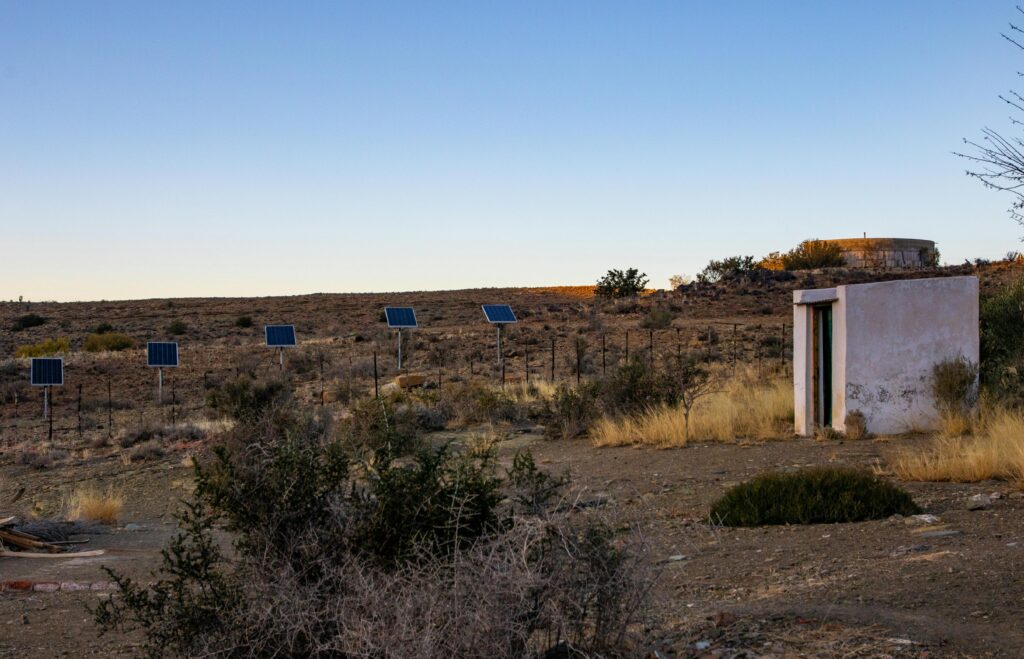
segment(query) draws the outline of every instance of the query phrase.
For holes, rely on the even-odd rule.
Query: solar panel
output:
[[[266,345],[270,347],[294,347],[297,345],[295,329],[293,325],[265,325]]]
[[[385,311],[388,327],[393,329],[408,328],[415,328],[418,326],[413,307],[386,307]]]
[[[179,366],[178,344],[175,342],[147,342],[147,361],[149,367],[175,367]]]
[[[62,386],[64,383],[63,362],[63,358],[31,358],[31,386]]]
[[[488,322],[492,324],[507,324],[516,323],[517,321],[510,305],[482,305],[483,310]]]

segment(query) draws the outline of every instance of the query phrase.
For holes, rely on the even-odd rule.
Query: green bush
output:
[[[549,403],[546,417],[545,428],[547,436],[552,438],[571,439],[581,435],[587,431],[598,415],[594,388],[588,385],[584,385],[578,388],[573,388],[566,385],[560,385]]]
[[[235,322],[235,326],[239,328],[251,328],[253,325],[253,320],[249,315],[244,315],[238,317]]]
[[[653,627],[641,614],[653,581],[637,572],[642,563],[614,526],[563,515],[556,522],[552,506],[562,482],[539,475],[530,457],[517,456],[507,479],[497,475],[493,459],[471,460],[444,449],[421,453],[399,465],[385,451],[357,467],[340,439],[324,424],[303,410],[289,410],[251,422],[242,421],[207,462],[196,465],[196,499],[179,519],[179,532],[163,552],[163,565],[152,583],[143,585],[108,569],[120,590],[97,606],[94,617],[102,630],[141,631],[148,656],[286,656],[290,657],[395,656],[414,642],[424,656],[551,656],[565,644],[588,656],[621,656],[637,653],[635,630]],[[213,528],[221,528],[234,542],[228,553]],[[460,610],[471,614],[439,628],[438,620],[452,622]],[[346,630],[373,628],[363,636]]]
[[[84,345],[84,349],[89,352],[119,351],[132,348],[135,344],[134,340],[125,334],[110,332],[91,333],[86,339]]]
[[[270,409],[288,402],[292,395],[292,388],[287,381],[275,379],[254,379],[247,375],[242,375],[210,390],[207,394],[207,406],[211,409],[237,420],[254,420]]]
[[[666,329],[670,327],[674,316],[670,310],[661,308],[653,308],[648,313],[641,321],[641,327],[648,329]]]
[[[710,515],[712,522],[732,526],[755,526],[781,524],[843,523],[885,518],[895,514],[906,515],[919,514],[921,510],[906,492],[864,470],[845,468],[819,467],[788,473],[775,472],[764,474],[731,489],[711,507]]]
[[[26,329],[42,325],[47,322],[46,318],[33,313],[17,317],[12,324],[11,331],[17,332]]]
[[[751,256],[734,256],[719,260],[711,260],[708,264],[697,276],[698,283],[711,283],[750,275],[762,269],[761,265]]]
[[[168,327],[168,333],[174,336],[178,336],[183,335],[188,331],[188,325],[184,322],[180,320],[174,320]]]
[[[980,332],[980,374],[981,382],[988,392],[998,397],[1020,402],[1024,397],[1024,277],[992,295],[983,296],[979,312]]]
[[[644,291],[649,280],[645,273],[641,273],[635,268],[630,268],[625,271],[614,269],[609,270],[605,276],[598,280],[595,290],[596,295],[605,298],[622,298],[635,297]]]
[[[113,331],[113,327],[110,323],[106,322],[101,322],[93,331],[94,334],[105,334]]]
[[[610,416],[625,416],[637,414],[660,404],[675,404],[679,399],[679,389],[677,384],[668,372],[660,372],[650,367],[648,360],[635,356],[631,361],[614,370],[612,374],[597,386],[597,394],[603,411]]]
[[[44,357],[54,356],[58,354],[65,354],[70,352],[70,340],[65,337],[54,339],[48,339],[38,343],[18,346],[15,352],[16,357],[21,358]]]
[[[804,241],[796,248],[781,256],[781,261],[784,269],[788,271],[799,270],[838,267],[844,267],[846,263],[841,247],[837,243],[813,239]]]

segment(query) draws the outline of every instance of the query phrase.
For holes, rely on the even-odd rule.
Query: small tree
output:
[[[979,179],[986,188],[1012,193],[1014,198],[1009,211],[1010,216],[1019,224],[1024,225],[1024,160],[1024,138],[1004,134],[989,128],[983,128],[981,141],[963,140],[964,144],[972,148],[973,153],[955,153],[971,162],[978,168],[966,170],[967,175]],[[1011,112],[1024,112],[1024,96],[1012,90],[1006,95],[999,95],[999,99],[1011,107]],[[1018,48],[1024,50],[1024,45],[1018,40],[1024,33],[1023,29],[1011,23],[1009,33],[1001,33],[1003,38]],[[1024,127],[1024,120],[1011,116],[1010,121],[1014,128]],[[1018,6],[1017,10],[1024,14],[1024,9]]]
[[[635,268],[630,268],[625,271],[614,269],[609,270],[605,276],[598,280],[595,291],[598,296],[608,298],[618,298],[635,297],[644,291],[649,280],[645,273],[641,273]]]
[[[762,269],[760,264],[756,262],[753,256],[733,256],[718,260],[711,260],[705,268],[697,276],[698,281],[704,283],[712,283],[727,279],[746,276],[750,275],[756,271]]]
[[[692,280],[690,277],[684,274],[677,274],[673,275],[669,278],[670,290],[676,290],[685,285],[688,285]]]
[[[679,404],[683,411],[684,419],[684,441],[689,442],[689,424],[692,411],[698,400],[720,390],[720,382],[716,374],[692,355],[681,355],[676,361],[673,377],[677,384],[678,390]]]

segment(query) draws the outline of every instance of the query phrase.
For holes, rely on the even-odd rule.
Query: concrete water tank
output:
[[[917,239],[895,238],[869,238],[829,239],[828,242],[840,245],[848,266],[866,268],[913,268],[936,266],[937,255],[934,241]]]

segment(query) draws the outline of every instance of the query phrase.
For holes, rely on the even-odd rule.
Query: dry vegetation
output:
[[[67,519],[74,521],[77,520],[99,522],[110,525],[116,524],[121,513],[124,501],[122,495],[109,488],[103,492],[94,486],[78,488],[70,497],[67,504]]]
[[[690,420],[690,441],[715,441],[728,442],[740,439],[767,440],[792,438],[793,396],[790,380],[780,377],[765,380],[758,377],[755,369],[749,369],[728,380],[723,388],[697,401]],[[596,422],[591,431],[592,442],[597,446],[616,446],[632,444],[648,444],[663,447],[676,447],[686,445],[684,411],[680,406],[661,405],[635,416],[616,419],[605,417]]]
[[[974,425],[974,433],[963,434],[971,425],[969,418],[948,416],[943,428],[952,434],[942,434],[934,440],[931,446],[923,450],[906,449],[899,451],[892,461],[892,469],[896,476],[905,480],[928,481],[975,482],[991,479],[1001,479],[1024,485],[1024,411],[1009,409],[989,409]]]

